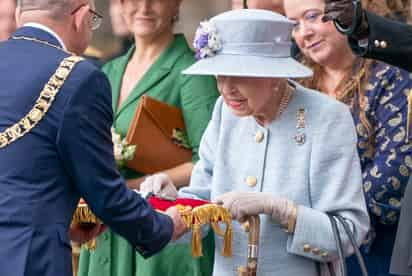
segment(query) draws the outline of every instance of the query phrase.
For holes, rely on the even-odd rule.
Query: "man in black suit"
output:
[[[380,60],[412,72],[412,26],[404,23],[393,21],[366,11],[362,9],[361,0],[325,0],[325,12],[324,21],[333,20],[338,30],[348,36],[349,43],[352,49],[356,54],[368,58]]]
[[[337,29],[344,34],[348,35],[348,40],[352,49],[356,54],[369,58],[380,60],[407,70],[412,72],[412,26],[389,20],[363,10],[360,0],[325,0],[325,10],[324,21],[333,20]],[[412,221],[409,216],[412,212],[412,178],[411,178],[405,192],[402,202],[402,207],[397,234],[391,261],[391,273],[402,275],[412,275]]]

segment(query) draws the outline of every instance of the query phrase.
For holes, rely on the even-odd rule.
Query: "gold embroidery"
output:
[[[409,171],[407,167],[403,165],[401,165],[399,169],[400,174],[403,176],[409,176]]]
[[[370,173],[372,177],[376,178],[380,178],[382,177],[382,173],[380,173],[378,168],[379,167],[375,166],[371,169]]]
[[[407,166],[412,169],[412,157],[408,155],[408,156],[405,157],[404,161]]]
[[[389,203],[391,206],[399,208],[401,207],[401,203],[398,199],[394,198],[390,198]]]
[[[412,144],[408,144],[404,145],[400,147],[400,151],[403,153],[407,151],[412,148]]]
[[[400,127],[400,129],[398,133],[393,137],[393,141],[396,142],[400,142],[404,140],[406,135],[406,132],[404,127]]]
[[[4,148],[22,137],[29,132],[43,119],[54,100],[57,94],[74,67],[77,63],[83,60],[83,58],[78,56],[71,56],[66,58],[60,63],[59,67],[42,90],[32,110],[28,112],[28,114],[17,123],[0,133],[0,149]]]
[[[372,183],[369,181],[367,181],[364,185],[364,189],[365,193],[367,193],[371,190],[372,186]]]
[[[390,149],[390,154],[387,158],[385,162],[385,164],[389,167],[391,167],[390,161],[391,162],[393,161],[396,160],[397,156],[395,149]]]
[[[386,149],[391,141],[389,137],[385,136],[384,139],[385,141],[381,144],[380,149],[382,151],[386,150]]]
[[[380,99],[380,104],[383,105],[389,102],[393,96],[393,93],[391,92],[390,91],[389,95],[385,96],[381,96],[383,97]]]
[[[388,121],[390,122],[388,122],[391,127],[395,127],[399,125],[400,123],[401,125],[402,120],[403,116],[402,118],[402,113],[398,113],[397,117],[390,120]]]

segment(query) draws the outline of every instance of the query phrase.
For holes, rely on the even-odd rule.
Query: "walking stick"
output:
[[[247,263],[246,267],[242,266],[238,267],[238,276],[256,276],[259,246],[260,223],[260,219],[258,215],[249,217],[247,221],[244,226],[246,232],[249,232],[248,250],[248,254]]]

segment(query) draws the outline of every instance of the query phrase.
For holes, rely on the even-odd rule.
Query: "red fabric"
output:
[[[161,199],[155,196],[151,196],[148,200],[150,204],[151,204],[153,208],[161,211],[165,211],[170,207],[177,205],[190,206],[193,208],[209,203],[208,201],[192,199],[183,198],[179,198],[174,201],[172,201]]]

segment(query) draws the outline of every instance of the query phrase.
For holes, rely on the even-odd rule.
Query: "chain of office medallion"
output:
[[[46,84],[40,94],[33,108],[17,123],[0,133],[0,149],[4,148],[30,132],[44,117],[49,109],[60,89],[76,64],[84,58],[77,56],[71,56],[64,59],[60,64],[58,68]]]

